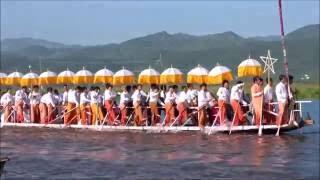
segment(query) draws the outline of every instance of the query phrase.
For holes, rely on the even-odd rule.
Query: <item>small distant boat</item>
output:
[[[0,157],[0,178],[3,172],[4,168],[6,162],[10,160],[9,159],[8,157]]]

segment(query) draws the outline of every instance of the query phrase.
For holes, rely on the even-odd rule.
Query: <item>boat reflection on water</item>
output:
[[[244,178],[248,176],[255,178],[260,178],[266,175],[275,178],[295,178],[304,177],[317,178],[319,173],[319,147],[314,145],[319,143],[319,131],[301,134],[297,131],[293,134],[276,137],[272,135],[264,135],[260,137],[255,134],[248,135],[242,134],[225,135],[225,134],[206,135],[199,132],[165,133],[104,132],[99,132],[73,129],[63,130],[40,128],[11,128],[2,128],[1,148],[2,153],[10,157],[11,161],[7,165],[7,177],[17,178],[28,177],[39,178],[43,177],[50,178],[66,178],[99,177],[114,178],[129,177],[133,179],[158,177],[165,178],[206,178],[210,177],[225,178]]]

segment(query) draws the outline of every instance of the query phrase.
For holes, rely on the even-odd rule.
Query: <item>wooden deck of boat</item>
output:
[[[201,129],[196,126],[183,126],[185,127],[177,126],[168,127],[154,126],[111,126],[103,125],[105,126],[97,125],[72,125],[66,126],[63,124],[47,124],[25,123],[3,123],[2,126],[5,127],[15,127],[38,128],[43,128],[66,129],[84,129],[98,131],[140,131],[145,132],[143,131],[158,132],[166,132],[189,131],[200,131]],[[238,132],[249,133],[258,132],[259,127],[254,125],[247,125],[243,126],[232,126],[232,133],[240,133]],[[215,126],[212,128],[207,126],[203,132],[208,132],[211,130],[212,133],[225,133],[230,131],[230,126]],[[275,133],[277,129],[277,125],[262,125],[263,133]],[[281,125],[281,132],[291,131],[298,128],[298,127],[287,125]]]

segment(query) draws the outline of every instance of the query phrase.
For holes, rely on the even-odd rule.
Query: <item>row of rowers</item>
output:
[[[47,93],[40,95],[38,86],[34,86],[30,91],[25,87],[20,88],[13,96],[10,88],[1,98],[1,102],[3,118],[6,122],[11,122],[56,123],[94,125],[104,123],[110,125],[128,125],[129,121],[134,120],[131,123],[138,126],[147,125],[155,125],[161,122],[161,117],[164,117],[162,124],[169,125],[174,122],[180,125],[186,124],[186,120],[192,119],[196,125],[203,127],[217,119],[217,125],[225,125],[227,121],[233,120],[235,125],[239,125],[247,123],[247,116],[250,109],[248,104],[252,105],[255,122],[250,123],[259,125],[263,112],[263,108],[268,108],[268,112],[276,110],[269,103],[274,102],[274,93],[271,79],[263,89],[263,79],[259,77],[254,77],[251,89],[251,104],[244,96],[244,82],[238,81],[229,91],[229,81],[224,81],[215,95],[208,91],[206,83],[201,85],[197,91],[191,84],[181,87],[181,91],[178,91],[178,86],[175,85],[159,89],[158,85],[151,85],[149,93],[145,93],[142,89],[142,85],[126,86],[118,93],[114,92],[112,85],[106,83],[106,88],[103,96],[99,87],[91,87],[90,90],[84,87],[68,88],[65,84],[63,93],[59,94],[58,90],[47,88]],[[289,97],[286,82],[286,77],[281,74],[279,83],[276,87],[276,96],[279,103],[279,114],[277,123],[285,123],[286,119],[285,111]],[[263,123],[275,123],[277,119],[272,115],[264,114]],[[118,104],[117,101],[117,96],[121,96]]]

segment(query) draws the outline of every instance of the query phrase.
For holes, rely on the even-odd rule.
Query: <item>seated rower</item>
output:
[[[47,88],[47,93],[42,96],[40,100],[40,120],[41,124],[45,124],[50,123],[55,119],[53,119],[54,115],[53,112],[54,114],[53,108],[54,110],[55,104],[53,98],[52,92],[52,88],[50,87]]]
[[[213,98],[210,93],[207,89],[207,85],[205,84],[201,84],[200,87],[200,91],[198,93],[198,125],[200,128],[204,128],[205,127],[208,120],[207,109],[209,103]]]
[[[220,121],[220,125],[225,125],[227,121],[226,119],[227,113],[227,106],[229,103],[230,95],[229,86],[229,82],[226,80],[225,79],[222,83],[222,86],[218,89],[217,93],[218,99],[218,105],[219,109],[218,114],[219,117],[218,117]]]
[[[166,113],[164,121],[165,121],[165,125],[168,126],[174,121],[175,117],[175,101],[177,96],[174,90],[174,87],[172,86],[170,86],[168,92],[166,93],[165,104],[165,113]]]
[[[251,87],[251,93],[252,105],[254,113],[254,115],[255,125],[259,126],[263,123],[259,121],[262,121],[263,111],[263,79],[260,77],[257,76],[253,78],[253,84]]]
[[[246,113],[245,115],[241,106],[243,105],[247,105],[247,104],[243,99],[243,88],[244,84],[242,81],[238,81],[231,89],[231,93],[230,98],[231,105],[234,113],[233,120],[233,125],[236,126],[244,124],[246,120]]]
[[[39,87],[39,86],[37,85],[33,86],[33,91],[29,94],[30,104],[30,119],[32,123],[40,123],[40,110],[39,106],[40,104],[41,94],[39,92]]]
[[[2,122],[11,122],[13,121],[13,117],[12,112],[13,111],[12,107],[14,104],[14,99],[11,93],[11,89],[9,89],[11,88],[7,89],[6,93],[5,93],[1,96],[0,103],[2,106],[2,107],[4,114],[3,118],[4,118]]]
[[[91,113],[92,115],[90,104],[90,99],[87,88],[86,87],[82,87],[81,89],[80,100],[80,107],[81,119],[80,124],[78,121],[78,124],[84,125],[88,125],[91,121]]]
[[[278,108],[279,110],[276,124],[279,126],[283,124],[287,124],[288,122],[287,118],[288,114],[287,112],[288,110],[288,97],[289,99],[288,90],[288,81],[286,76],[284,75],[280,75],[279,78],[280,81],[276,86],[275,90],[278,103]]]
[[[188,109],[187,94],[187,90],[188,90],[186,86],[182,86],[177,98],[177,108],[179,113],[177,118],[178,118],[179,125],[183,125],[187,119],[188,117]]]
[[[105,103],[105,107],[107,111],[108,124],[113,125],[115,124],[117,120],[116,119],[115,110],[114,110],[116,94],[113,90],[113,86],[110,84],[106,84],[106,89],[104,95]]]
[[[129,103],[131,99],[130,94],[131,88],[130,86],[126,86],[122,88],[124,89],[123,90],[120,95],[120,102],[119,104],[121,116],[121,125],[124,126],[126,125],[128,119],[127,115],[128,113],[127,108]]]

